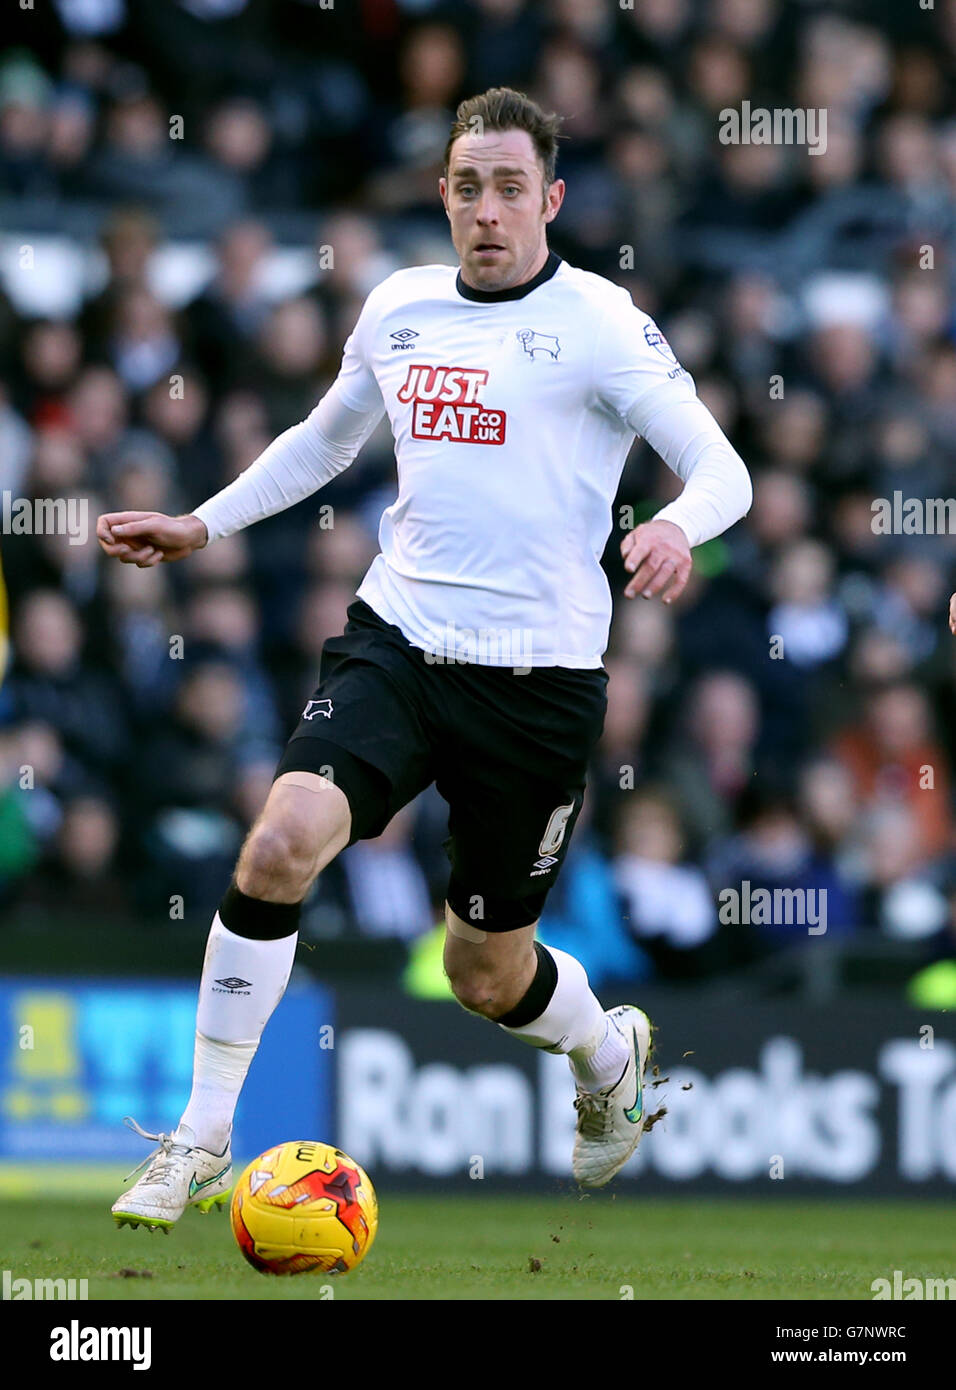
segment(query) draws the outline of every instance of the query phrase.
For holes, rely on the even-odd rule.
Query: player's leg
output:
[[[446,933],[444,964],[454,994],[463,1007],[498,1023],[518,1039],[544,1050],[567,1055],[576,1080],[583,1089],[595,1093],[621,1080],[631,1053],[626,1038],[591,989],[583,966],[571,954],[535,941],[537,922],[508,930],[486,931],[464,920],[446,903]]]
[[[445,971],[458,1002],[466,1009],[494,1020],[512,1011],[526,995],[536,975],[538,960],[534,939],[536,923],[505,933],[491,934],[479,927],[461,919],[446,901],[445,906],[446,933],[443,961]]]
[[[199,992],[193,1086],[176,1137],[187,1131],[193,1143],[218,1154],[228,1145],[238,1096],[268,1019],[284,994],[294,960],[301,906],[316,876],[349,841],[352,818],[348,799],[340,785],[315,772],[296,770],[280,774],[272,787],[266,805],[243,845],[233,879],[214,918],[208,938]]]
[[[576,1086],[577,1131],[573,1156],[573,1174],[583,1186],[603,1186],[623,1166],[638,1144],[644,1128],[644,1077],[651,1051],[651,1023],[644,1012],[632,1004],[606,1010],[591,989],[584,967],[573,955],[534,940],[536,923],[510,930],[488,931],[462,919],[446,902],[445,969],[456,997],[465,1008],[497,1023],[519,1041],[553,1053],[567,1055]]]
[[[338,784],[314,772],[295,770],[279,776],[242,849],[235,874],[210,928],[199,991],[192,1091],[180,1123],[171,1134],[149,1135],[134,1124],[137,1131],[159,1145],[145,1162],[146,1172],[111,1208],[118,1223],[168,1231],[189,1204],[205,1211],[225,1201],[231,1179],[230,1139],[235,1105],[264,1029],[285,990],[293,964],[301,904],[317,874],[349,840],[353,821],[349,799]]]
[[[445,969],[455,996],[463,1007],[496,1022],[521,1041],[544,1050],[567,1055],[577,1083],[593,1093],[619,1081],[631,1055],[627,1039],[592,991],[583,965],[571,954],[535,941],[536,921],[523,927],[487,931],[463,919],[446,903]]]
[[[380,834],[393,814],[432,781],[429,751],[416,704],[414,673],[404,643],[362,603],[352,604],[345,633],[324,645],[319,684],[284,752],[267,803],[242,848],[235,875],[215,917],[208,940],[200,988],[192,1092],[178,1128],[170,1135],[153,1136],[160,1144],[144,1176],[112,1207],[117,1220],[167,1229],[190,1203],[202,1207],[224,1196],[229,1184],[229,1145],[236,1102],[266,1023],[283,995],[293,963],[301,904],[317,874],[348,843]]]
[[[633,1152],[643,1129],[643,1076],[650,1050],[650,1020],[632,1005],[606,1011],[591,988],[584,967],[572,954],[534,942],[534,927],[566,855],[583,799],[586,763],[603,725],[605,673],[548,670],[519,677],[505,671],[471,670],[455,676],[461,756],[438,776],[438,788],[450,805],[448,849],[452,867],[447,896],[445,965],[455,995],[465,1007],[496,1022],[521,1042],[568,1057],[577,1088],[578,1123],[573,1162],[574,1175],[585,1185],[598,1186],[609,1180]]]

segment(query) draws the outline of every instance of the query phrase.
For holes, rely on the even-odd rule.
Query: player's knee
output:
[[[287,823],[263,821],[253,828],[243,848],[237,869],[236,882],[241,891],[251,897],[269,899],[278,893],[284,899],[305,895],[316,873],[317,853],[310,837],[300,828]]]
[[[495,997],[495,982],[493,976],[486,974],[449,972],[449,980],[456,999],[466,1010],[488,1016]]]
[[[458,1002],[467,1010],[490,1018],[494,1018],[507,1011],[508,1005],[502,998],[507,982],[503,974],[492,967],[461,967],[447,962],[446,970],[452,990]]]

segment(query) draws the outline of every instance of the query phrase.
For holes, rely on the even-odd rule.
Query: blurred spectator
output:
[[[594,804],[593,795],[588,791],[578,816],[569,850],[558,880],[549,896],[540,920],[538,936],[544,943],[574,953],[584,967],[593,986],[597,988],[615,981],[633,982],[653,973],[650,958],[637,942],[626,920],[622,920],[611,860],[602,851],[593,833],[591,821]]]
[[[375,839],[358,842],[343,852],[342,864],[347,882],[351,910],[361,932],[369,936],[411,938],[424,933],[431,926],[431,909],[426,879],[412,849],[411,840],[414,812],[413,805],[404,808],[395,815],[383,833]]]
[[[874,807],[868,820],[865,850],[869,879],[870,911],[887,937],[905,941],[929,938],[940,932],[946,924],[948,913],[946,900],[938,885],[938,871],[922,842],[919,818],[910,807],[892,802],[886,802]]]
[[[58,733],[66,750],[99,777],[116,776],[130,749],[126,711],[114,679],[87,663],[83,656],[84,633],[77,611],[65,597],[52,591],[37,590],[23,601],[14,620],[14,664],[9,680],[13,707],[20,719],[45,722]]]
[[[718,928],[716,908],[705,875],[695,866],[681,862],[685,857],[684,837],[676,807],[667,795],[646,788],[632,798],[620,818],[614,878],[624,903],[624,915],[628,930],[652,959],[658,972],[665,977],[694,975],[702,972],[703,948]]]
[[[170,314],[148,289],[139,287],[126,290],[117,298],[109,328],[107,348],[111,362],[119,378],[134,396],[146,391],[162,378],[168,378],[181,353],[181,344]]]
[[[189,307],[187,314],[192,352],[215,390],[219,392],[246,378],[254,360],[253,341],[265,322],[271,306],[263,287],[264,262],[272,240],[266,226],[258,221],[242,221],[226,228],[218,243],[218,266],[214,279]]]
[[[31,884],[26,898],[30,906],[58,910],[66,899],[74,911],[108,917],[128,913],[133,905],[126,878],[118,869],[117,853],[120,837],[120,824],[114,808],[103,798],[88,796],[69,801],[64,808],[63,817],[55,840],[50,846],[49,863]]]
[[[20,741],[15,733],[0,733],[0,905],[9,902],[14,896],[18,882],[30,873],[39,858],[38,837],[27,814],[24,790],[21,783],[24,779],[18,759]]]
[[[135,207],[120,208],[110,215],[100,233],[100,240],[106,259],[107,280],[100,292],[87,300],[80,315],[79,322],[88,353],[95,356],[105,356],[115,321],[117,305],[121,296],[131,289],[148,289],[150,285],[150,267],[160,241],[160,228],[157,222],[143,210]]]
[[[785,794],[752,792],[738,810],[739,832],[715,847],[709,863],[709,876],[719,898],[728,889],[739,894],[741,904],[763,892],[770,906],[768,920],[755,921],[756,913],[750,915],[750,945],[759,955],[782,946],[802,945],[810,935],[846,936],[860,925],[862,903],[850,868],[834,856],[833,831],[836,824],[847,834],[846,810],[847,788],[838,782],[832,770],[818,765],[801,787],[801,806]],[[747,929],[746,920],[733,924]]]
[[[397,108],[382,113],[380,120],[374,123],[375,139],[368,155],[376,161],[390,167],[373,178],[369,192],[374,206],[383,212],[417,214],[434,221],[437,217],[435,193],[448,133],[457,103],[464,94],[465,54],[461,34],[449,24],[428,23],[411,30],[397,58],[401,92]]]
[[[831,593],[833,566],[829,551],[818,542],[807,540],[794,543],[781,551],[771,578],[772,591],[776,601],[767,618],[771,642],[779,638],[784,658],[800,667],[810,667],[833,660],[844,648],[848,634],[846,615]]]
[[[663,765],[666,783],[674,789],[695,847],[730,831],[738,801],[750,783],[755,770],[756,746],[759,735],[760,713],[754,688],[740,676],[725,671],[702,677],[688,699],[683,727]]]
[[[927,860],[949,846],[952,834],[949,769],[945,751],[936,738],[926,694],[912,683],[898,682],[872,692],[865,699],[861,716],[837,736],[833,751],[852,776],[855,790],[863,805],[875,811],[885,806],[912,814],[919,854]]]

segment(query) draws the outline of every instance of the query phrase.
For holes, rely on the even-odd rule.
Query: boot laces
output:
[[[163,1133],[153,1134],[145,1130],[131,1117],[127,1116],[123,1121],[127,1126],[140,1136],[157,1144],[157,1148],[151,1151],[123,1180],[127,1181],[142,1170],[146,1169],[141,1182],[163,1186],[168,1186],[176,1167],[176,1161],[180,1160],[188,1154],[189,1146],[173,1140],[172,1135]]]
[[[574,1107],[578,1115],[578,1130],[586,1138],[601,1138],[608,1132],[612,1116],[608,1096],[601,1093],[594,1093],[579,1089],[574,1100]]]

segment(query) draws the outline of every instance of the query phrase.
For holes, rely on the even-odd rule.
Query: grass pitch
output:
[[[402,1197],[383,1194],[377,1243],[355,1272],[333,1279],[314,1273],[283,1279],[260,1275],[247,1266],[234,1245],[226,1214],[188,1211],[170,1236],[113,1227],[106,1200],[28,1199],[0,1202],[0,1265],[15,1278],[87,1278],[90,1300],[318,1300],[331,1285],[334,1300],[608,1300],[633,1299],[703,1300],[872,1299],[871,1281],[899,1270],[922,1277],[950,1276],[956,1239],[956,1215],[951,1205],[919,1202],[746,1202],[733,1199],[665,1201],[610,1196],[498,1197]]]

